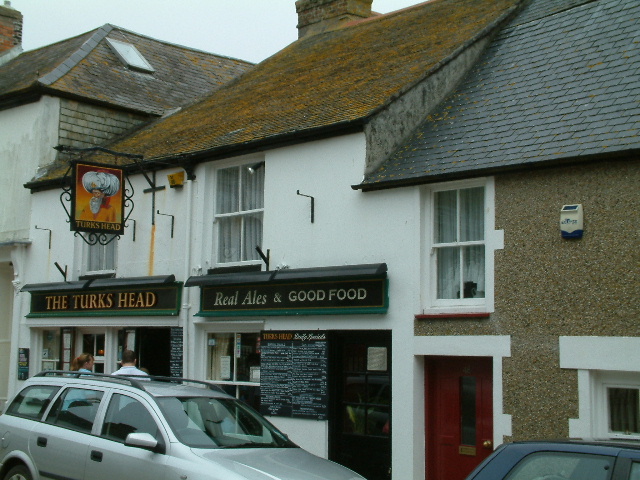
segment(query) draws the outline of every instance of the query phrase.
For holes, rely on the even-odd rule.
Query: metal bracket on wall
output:
[[[158,209],[156,212],[158,215],[171,217],[171,238],[175,237],[174,236],[174,228],[175,216],[173,215],[161,213]]]
[[[297,195],[306,197],[311,199],[310,209],[311,211],[310,220],[311,218],[311,223],[314,223],[314,210],[315,210],[314,206],[314,202],[315,200],[313,196],[308,195],[300,193],[300,190],[297,190]]]
[[[52,234],[52,233],[51,229],[43,228],[39,227],[36,225],[35,224],[35,229],[48,231],[48,249],[51,250]]]

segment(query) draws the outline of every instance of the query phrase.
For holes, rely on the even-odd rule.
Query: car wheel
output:
[[[33,478],[29,470],[23,465],[19,465],[10,469],[8,473],[5,475],[4,480],[32,480]]]

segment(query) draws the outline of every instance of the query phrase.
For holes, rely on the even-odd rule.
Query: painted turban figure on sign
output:
[[[95,171],[88,171],[82,177],[82,184],[85,190],[91,194],[88,204],[82,209],[77,218],[81,220],[89,220],[115,223],[121,221],[119,209],[113,207],[110,203],[110,198],[118,193],[120,189],[120,181],[117,176],[107,172]]]

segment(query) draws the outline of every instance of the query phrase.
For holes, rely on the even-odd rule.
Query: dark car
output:
[[[640,480],[640,443],[587,442],[586,441],[544,441],[516,442],[502,445],[470,474],[466,480]]]

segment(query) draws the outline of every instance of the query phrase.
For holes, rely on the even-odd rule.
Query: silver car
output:
[[[0,480],[78,479],[109,480],[116,478],[132,478],[146,480],[363,480],[361,476],[344,467],[313,455],[298,447],[259,414],[242,402],[224,393],[212,384],[184,379],[145,379],[65,372],[44,372],[28,380],[0,418]]]

